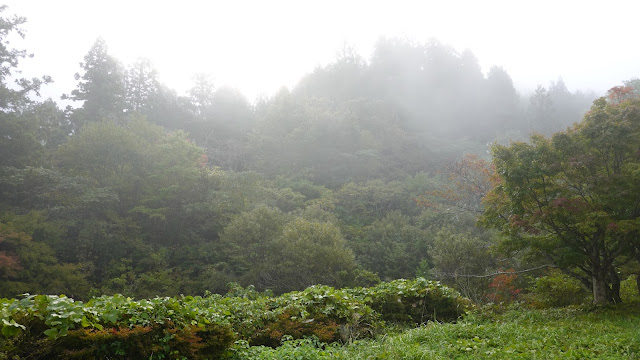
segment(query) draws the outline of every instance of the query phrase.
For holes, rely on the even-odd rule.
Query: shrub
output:
[[[287,336],[293,339],[300,339],[312,336],[323,342],[328,343],[335,342],[340,340],[339,333],[340,326],[334,321],[329,320],[328,317],[323,315],[307,319],[302,319],[296,316],[294,310],[288,310],[277,316],[273,322],[267,324],[264,329],[254,336],[251,340],[250,344],[254,346],[259,345],[263,345],[271,347],[276,347],[281,344],[283,338]]]
[[[253,345],[279,346],[284,339],[312,338],[320,342],[345,342],[373,335],[382,324],[380,318],[405,323],[420,323],[430,320],[454,320],[464,312],[468,304],[457,292],[438,283],[419,278],[414,280],[399,280],[369,288],[337,289],[327,286],[312,286],[302,291],[292,292],[276,297],[232,284],[232,292],[227,296],[208,294],[203,297],[160,298],[136,300],[119,295],[94,298],[85,303],[62,296],[28,295],[21,299],[0,299],[0,359],[101,358],[127,359],[134,358],[196,359],[219,358],[230,352],[235,340],[241,340]]]
[[[0,300],[0,313],[3,326],[2,333],[5,337],[0,343],[0,352],[12,358],[22,358],[26,356],[31,359],[70,358],[148,358],[153,354],[167,358],[185,357],[196,359],[215,357],[226,351],[233,343],[235,336],[228,321],[221,314],[220,307],[198,308],[197,304],[202,302],[202,298],[187,297],[182,299],[164,298],[137,301],[120,295],[96,298],[85,304],[62,296],[29,295],[19,300]]]
[[[491,290],[487,295],[487,297],[491,302],[498,303],[511,303],[516,299],[522,290],[517,288],[514,284],[514,280],[518,278],[517,274],[509,273],[502,273],[495,276],[489,286]],[[506,271],[509,272],[514,272],[513,268]]]
[[[377,313],[361,299],[353,295],[346,289],[337,289],[327,286],[312,286],[302,291],[288,293],[277,298],[278,306],[291,314],[291,319],[301,322],[316,323],[319,332],[325,333],[335,325],[338,326],[331,337],[335,340],[350,341],[355,339],[373,335],[380,324]],[[314,335],[320,338],[322,334],[314,332]],[[323,337],[329,336],[326,333]]]
[[[386,283],[382,283],[374,287],[351,290],[375,311],[380,314],[383,320],[402,323],[415,323],[420,324],[429,321],[453,321],[460,317],[470,306],[470,302],[462,297],[454,290],[436,281],[430,281],[422,278],[411,280],[401,279]]]
[[[630,275],[626,280],[621,281],[620,294],[621,298],[624,303],[636,303],[640,302],[640,295],[638,292],[638,288],[637,284],[636,275]]]
[[[535,279],[533,284],[527,297],[532,306],[537,307],[562,307],[584,303],[588,297],[588,292],[578,280],[567,275],[556,269],[551,269],[548,275]]]

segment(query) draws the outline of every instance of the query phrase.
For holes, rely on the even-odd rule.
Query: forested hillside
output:
[[[107,42],[99,37],[77,67],[76,86],[59,99],[41,99],[39,92],[54,81],[45,74],[38,78],[21,78],[21,62],[33,54],[13,46],[27,19],[6,15],[6,5],[0,8],[0,359],[99,358],[251,359],[294,358],[613,358],[638,356],[637,309],[640,293],[640,80],[635,78],[616,84],[605,94],[569,90],[561,78],[533,89],[517,91],[508,72],[496,65],[483,72],[475,55],[433,40],[424,43],[381,37],[369,59],[346,46],[330,64],[312,69],[293,86],[252,102],[234,88],[216,85],[211,74],[195,74],[190,90],[182,95],[162,82],[150,59],[124,64],[110,54]]]
[[[561,78],[537,89],[527,98],[517,92],[507,71],[495,66],[485,75],[471,51],[460,52],[441,42],[416,43],[394,38],[380,38],[370,59],[365,59],[347,47],[331,64],[312,70],[295,86],[252,103],[234,89],[216,86],[207,74],[197,75],[188,94],[179,94],[161,83],[149,59],[125,65],[110,55],[105,41],[98,38],[81,62],[76,75],[77,85],[63,97],[76,105],[61,109],[54,100],[34,100],[51,78],[20,79],[20,61],[30,54],[26,50],[13,49],[8,39],[19,32],[24,18],[6,16],[2,18],[0,125],[0,297],[14,297],[24,293],[64,294],[79,299],[118,293],[138,298],[184,294],[225,293],[232,282],[279,294],[317,284],[336,286],[369,286],[384,280],[422,276],[452,285],[475,302],[494,301],[512,297],[490,277],[471,277],[513,269],[536,268],[542,276],[550,260],[519,255],[514,249],[495,252],[501,234],[475,225],[476,217],[485,209],[480,199],[496,184],[489,152],[491,144],[528,139],[532,132],[546,137],[581,120],[596,95],[569,91]],[[522,276],[512,286],[522,289],[533,283]],[[630,92],[637,91],[637,79],[620,88]],[[635,265],[622,268],[621,279],[634,273]]]

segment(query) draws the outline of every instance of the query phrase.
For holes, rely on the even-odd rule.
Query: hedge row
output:
[[[2,336],[0,340],[0,359],[101,358],[132,359],[150,358],[177,359],[187,358],[192,359],[222,358],[229,355],[235,341],[242,340],[252,345],[278,346],[283,338],[301,338],[312,335],[324,342],[348,341],[373,335],[387,321],[406,323],[422,323],[428,321],[453,321],[468,309],[469,303],[453,290],[438,283],[419,278],[414,280],[397,280],[370,288],[336,289],[326,286],[313,286],[302,291],[289,293],[276,297],[234,285],[228,295],[209,294],[205,296],[136,300],[119,295],[94,298],[85,303],[64,296],[38,295],[26,295],[20,299],[0,299],[0,319],[2,323]]]

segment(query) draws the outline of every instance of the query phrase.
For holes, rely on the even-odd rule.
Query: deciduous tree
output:
[[[498,181],[485,199],[487,205],[483,219],[486,224],[500,229],[509,236],[502,245],[513,250],[528,250],[553,262],[592,289],[595,303],[600,304],[610,301],[619,301],[620,271],[622,265],[632,260],[633,248],[637,247],[640,230],[640,156],[640,100],[628,100],[614,105],[601,98],[596,100],[582,123],[567,131],[555,134],[551,139],[535,135],[529,143],[514,143],[508,146],[495,145],[493,151]]]

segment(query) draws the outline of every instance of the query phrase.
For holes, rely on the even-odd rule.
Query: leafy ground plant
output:
[[[500,315],[473,313],[456,323],[441,323],[431,322],[418,328],[410,329],[395,335],[383,336],[377,339],[365,339],[343,346],[321,344],[314,339],[296,340],[286,340],[281,347],[275,348],[237,346],[234,359],[464,359],[640,359],[640,309],[632,307],[593,310],[573,308],[538,310],[516,308]]]
[[[0,299],[0,319],[2,326],[0,341],[0,357],[40,359],[59,358],[159,358],[220,358],[232,350],[235,341],[248,346],[265,345],[275,348],[283,344],[291,348],[308,342],[290,343],[298,339],[314,338],[317,343],[346,343],[375,336],[385,326],[382,317],[409,326],[432,319],[438,314],[438,320],[456,320],[465,310],[465,303],[456,292],[435,282],[420,278],[413,280],[399,280],[371,288],[339,289],[320,285],[274,297],[267,293],[259,293],[250,287],[245,289],[234,285],[227,296],[209,293],[203,296],[160,297],[138,300],[120,295],[96,297],[85,303],[64,296],[26,295],[20,299]],[[38,350],[34,353],[34,343]]]

